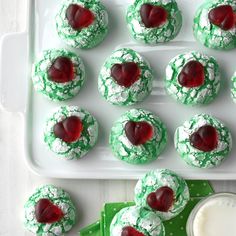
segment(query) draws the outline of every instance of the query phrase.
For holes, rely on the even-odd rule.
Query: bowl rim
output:
[[[211,194],[210,195],[205,197],[198,202],[192,210],[190,214],[189,215],[186,225],[186,231],[188,236],[194,236],[193,225],[196,215],[201,208],[203,206],[209,201],[213,199],[217,199],[219,197],[232,197],[236,199],[236,193],[232,192],[220,192]]]

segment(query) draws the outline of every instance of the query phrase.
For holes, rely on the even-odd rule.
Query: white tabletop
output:
[[[78,209],[78,223],[70,235],[76,235],[78,229],[97,220],[101,209],[104,202],[122,201],[127,200],[132,200],[133,196],[133,188],[136,181],[127,181],[77,180],[58,180],[46,179],[36,176],[29,172],[24,162],[23,151],[23,135],[22,120],[19,114],[10,114],[0,109],[0,145],[1,155],[0,159],[1,163],[0,168],[0,187],[1,191],[0,198],[0,236],[7,236],[18,235],[16,236],[32,235],[24,231],[22,225],[22,211],[24,202],[27,197],[33,190],[37,186],[44,183],[53,183],[69,191]],[[0,0],[0,36],[7,33],[25,30],[26,0]],[[224,191],[236,192],[236,181],[212,181],[215,191],[219,192]]]

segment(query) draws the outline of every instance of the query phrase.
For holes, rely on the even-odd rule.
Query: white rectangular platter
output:
[[[136,179],[149,170],[157,168],[170,168],[188,179],[236,179],[236,151],[235,144],[228,159],[218,168],[207,170],[194,169],[186,165],[179,157],[174,148],[173,137],[175,129],[192,116],[201,112],[212,114],[225,122],[232,132],[233,140],[236,135],[236,105],[232,101],[230,95],[230,79],[236,69],[235,55],[236,51],[222,52],[207,49],[195,42],[192,33],[192,25],[194,13],[203,0],[177,0],[183,15],[183,27],[178,37],[170,43],[153,47],[138,44],[130,38],[125,21],[126,7],[133,1],[127,0],[102,0],[109,13],[110,30],[108,36],[102,44],[92,50],[73,50],[81,56],[85,63],[87,75],[87,80],[79,95],[72,100],[60,103],[51,102],[33,91],[30,76],[30,66],[38,53],[46,49],[68,47],[59,40],[56,32],[54,19],[57,11],[60,6],[61,0],[31,0],[29,6],[29,30],[23,35],[16,35],[8,36],[3,42],[2,57],[13,55],[12,63],[18,63],[15,67],[19,69],[18,75],[26,76],[18,79],[22,82],[16,85],[13,79],[9,78],[10,82],[2,81],[2,102],[5,107],[15,111],[23,112],[25,123],[25,154],[27,163],[33,171],[43,176],[59,178],[114,179]],[[169,140],[167,147],[158,160],[146,165],[135,166],[121,162],[112,155],[108,145],[109,132],[114,121],[125,111],[134,107],[140,107],[155,112],[167,124]],[[188,107],[178,104],[166,95],[163,86],[163,80],[167,64],[175,55],[191,50],[197,50],[216,57],[220,65],[222,74],[222,85],[220,94],[211,105],[199,107]],[[142,103],[129,107],[118,107],[110,105],[100,97],[97,88],[97,78],[101,67],[104,61],[112,52],[116,48],[129,47],[138,51],[149,61],[155,72],[155,79],[153,93]],[[83,159],[75,161],[66,161],[59,158],[47,149],[43,142],[43,129],[45,120],[53,108],[64,104],[81,106],[91,112],[97,119],[100,125],[99,140],[95,148]],[[21,63],[14,58],[14,41],[19,44],[22,55]],[[7,64],[5,63],[1,74],[2,78],[5,78]],[[11,91],[15,92],[15,100],[12,100]],[[23,60],[28,56],[28,64]],[[11,77],[17,74],[13,71]],[[23,64],[24,70],[19,67]],[[29,91],[24,92],[27,86]]]

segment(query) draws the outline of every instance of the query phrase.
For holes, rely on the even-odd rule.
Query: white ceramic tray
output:
[[[20,34],[7,35],[3,38],[1,46],[1,75],[1,104],[9,111],[23,113],[25,129],[25,155],[28,165],[34,172],[43,176],[59,178],[123,179],[135,179],[150,169],[159,168],[169,168],[189,179],[236,179],[236,150],[235,145],[229,158],[218,168],[207,170],[194,169],[186,165],[179,157],[174,148],[173,141],[173,135],[176,128],[192,116],[198,113],[205,112],[216,116],[224,121],[232,131],[233,139],[236,135],[236,127],[235,123],[236,111],[236,106],[230,98],[230,78],[236,69],[235,58],[235,51],[227,52],[220,52],[207,49],[196,43],[192,35],[192,24],[194,13],[203,0],[178,0],[179,6],[183,11],[184,22],[182,30],[178,37],[171,43],[154,47],[145,46],[133,42],[128,33],[125,22],[125,13],[127,5],[133,1],[127,0],[102,0],[109,12],[110,28],[109,35],[103,43],[95,49],[87,50],[76,50],[85,62],[87,74],[87,80],[81,92],[73,99],[67,102],[57,103],[51,102],[34,92],[30,77],[31,64],[38,53],[45,49],[61,47],[67,47],[59,39],[55,31],[54,17],[60,4],[61,0],[29,0],[28,31]],[[114,121],[125,111],[133,107],[141,107],[152,111],[159,115],[168,127],[169,139],[168,146],[158,160],[147,165],[135,166],[124,163],[116,159],[111,153],[107,143],[110,129]],[[222,89],[217,99],[210,105],[196,108],[186,107],[177,103],[166,95],[163,86],[163,79],[166,66],[171,58],[180,53],[191,50],[198,50],[216,57],[222,69]],[[148,59],[155,71],[155,79],[153,92],[144,102],[135,106],[123,108],[110,105],[101,98],[97,89],[97,79],[100,68],[106,58],[114,49],[121,47],[131,47],[139,52]],[[81,106],[90,111],[98,119],[100,126],[99,140],[97,145],[83,160],[73,161],[66,161],[59,158],[47,149],[43,142],[43,128],[45,119],[53,108],[64,104]]]

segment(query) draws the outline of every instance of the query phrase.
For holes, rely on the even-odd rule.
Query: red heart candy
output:
[[[88,9],[76,4],[70,4],[66,11],[66,17],[69,23],[74,30],[80,30],[89,26],[94,22],[95,18],[94,14]]]
[[[160,6],[156,6],[151,4],[144,4],[141,6],[140,13],[142,21],[147,28],[153,28],[160,27],[166,23],[168,17],[168,13],[164,8]]]
[[[204,84],[205,77],[204,68],[204,67],[200,62],[196,61],[190,61],[184,66],[178,77],[178,80],[180,84],[184,87],[191,88],[198,87]]]
[[[131,86],[139,79],[141,72],[141,71],[136,63],[132,62],[126,62],[122,64],[114,64],[111,69],[111,75],[118,85],[123,86],[127,88]]]
[[[158,189],[154,192],[150,193],[147,197],[147,204],[153,209],[162,212],[168,212],[174,203],[175,199],[174,198],[174,191],[170,188],[166,186]]]
[[[213,150],[217,147],[218,143],[218,134],[216,129],[212,126],[208,125],[205,125],[200,128],[194,133],[190,136],[190,141],[191,145],[199,150],[206,152],[209,152]]]
[[[139,122],[129,121],[125,124],[125,133],[130,142],[134,145],[140,145],[144,144],[148,141],[153,137],[153,126],[148,123],[144,121]]]
[[[40,223],[49,224],[54,223],[59,221],[63,218],[64,214],[60,208],[52,203],[49,199],[41,199],[36,203],[35,208],[35,212],[36,220]]]
[[[233,10],[232,6],[228,5],[221,5],[211,10],[208,15],[209,21],[213,24],[217,26],[226,31],[231,29],[235,27],[236,23],[236,15]]]
[[[83,130],[83,125],[79,117],[75,116],[71,116],[60,122],[54,125],[54,132],[55,136],[59,138],[68,143],[74,142],[78,140],[80,137]]]
[[[141,233],[134,228],[130,226],[126,226],[128,227],[124,227],[122,230],[122,232],[121,236],[146,236],[142,233]]]
[[[65,57],[58,57],[52,64],[48,70],[48,74],[49,80],[53,81],[57,83],[64,83],[72,81],[75,77],[74,70],[74,66],[72,62],[69,58]]]

